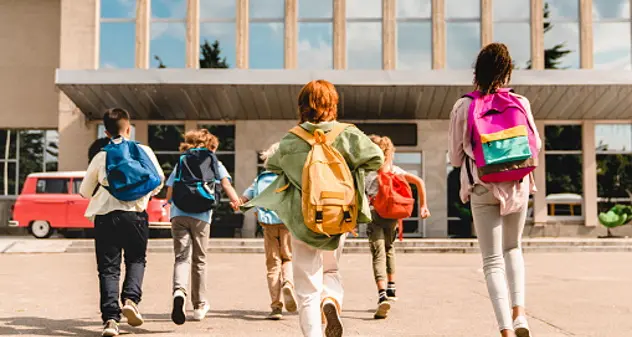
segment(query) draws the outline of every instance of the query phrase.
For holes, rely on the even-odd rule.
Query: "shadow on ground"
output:
[[[58,320],[39,317],[14,317],[12,318],[0,318],[0,336],[15,335],[59,336],[95,336],[98,332],[101,325],[101,321],[74,319],[62,319]],[[151,331],[137,328],[133,328],[125,324],[121,324],[121,334],[150,334],[167,333],[173,331]]]

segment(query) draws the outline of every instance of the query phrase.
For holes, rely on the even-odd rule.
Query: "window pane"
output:
[[[602,152],[609,151],[628,152],[632,153],[632,124],[599,124],[595,126],[595,146],[598,152]]]
[[[235,174],[235,155],[233,154],[218,154],[217,157],[219,161],[221,161],[234,181],[236,178],[234,172]]]
[[[629,22],[625,23],[599,23],[597,22],[593,24],[594,44],[594,67],[597,69],[619,69],[632,70],[631,63],[632,62],[631,45],[631,27]]]
[[[447,35],[446,39],[447,59],[447,67],[453,69],[469,69],[473,68],[473,64],[480,49],[480,23],[453,23],[447,23]]]
[[[550,65],[545,65],[549,68],[579,68],[579,23],[555,23],[550,25],[551,29],[544,34],[545,49],[550,49],[560,45],[559,51],[568,51],[567,54],[554,61],[554,63]]]
[[[417,124],[411,123],[386,123],[359,123],[355,124],[356,127],[368,135],[374,134],[378,134],[383,136],[387,136],[391,139],[395,146],[417,146]]]
[[[549,11],[549,19],[554,21],[565,20],[572,20],[577,21],[579,16],[579,0],[545,0],[544,3],[544,9]]]
[[[204,62],[200,64],[201,68],[223,67],[227,66],[228,68],[235,67],[236,63],[236,47],[235,43],[236,39],[235,35],[236,31],[235,23],[202,23],[200,26],[200,33],[201,45],[204,45],[208,42],[210,48],[214,49],[213,43],[218,42],[219,56],[219,62]],[[212,60],[211,56],[207,58],[203,51],[201,53],[200,58],[206,60]]]
[[[312,0],[298,0],[298,12],[299,18],[333,18],[333,0],[320,0],[316,1]]]
[[[249,0],[249,14],[250,18],[267,18],[280,19],[284,18],[284,8],[285,10],[284,0]]]
[[[546,190],[547,195],[553,194],[568,193],[577,194],[581,195],[583,183],[582,176],[582,164],[581,155],[546,155],[546,169],[547,173]]]
[[[151,6],[152,18],[162,18],[183,19],[186,17],[187,1],[185,0],[151,0]]]
[[[397,22],[397,69],[430,69],[432,66],[432,35],[430,22]]]
[[[36,193],[42,193],[51,194],[68,193],[68,189],[69,179],[38,179],[36,186]]]
[[[72,193],[75,194],[80,194],[80,187],[83,179],[73,179],[72,185],[73,185]]]
[[[105,128],[103,124],[98,124],[97,129],[97,138],[100,138],[107,137],[105,133]],[[130,138],[131,140],[135,140],[135,127],[133,124],[132,127],[130,134]]]
[[[382,0],[347,0],[346,5],[346,18],[381,18],[382,14]]]
[[[236,0],[200,0],[200,19],[215,18],[236,18],[236,5],[235,7]]]
[[[431,18],[431,0],[397,0],[397,18]]]
[[[565,150],[569,151],[582,149],[582,125],[547,125],[545,128],[545,150]]]
[[[156,22],[151,24],[151,42],[150,47],[151,63],[150,67],[157,68],[160,66],[160,61],[156,58],[159,58],[164,66],[170,68],[185,68],[185,54],[186,50],[185,39],[185,23],[176,23]]]
[[[530,18],[530,0],[518,0],[506,1],[493,1],[493,13],[494,21],[528,21]]]
[[[119,0],[100,0],[100,14],[102,18],[134,18],[136,15],[136,0],[127,0],[123,1]]]
[[[20,165],[19,180],[21,184],[29,173],[44,172],[44,160],[46,148],[45,139],[45,131],[29,130],[20,131]],[[58,154],[55,150],[54,155]]]
[[[508,46],[511,56],[514,62],[514,66],[519,69],[526,69],[531,57],[530,52],[530,36],[531,32],[529,23],[495,23],[493,34],[495,42],[502,42]]]
[[[205,128],[219,139],[219,146],[218,151],[235,151],[235,125],[199,125],[199,128]]]
[[[445,0],[446,4],[446,19],[457,18],[480,18],[480,1],[476,0]]]
[[[59,136],[58,131],[54,130],[46,130],[45,133],[45,153],[44,157],[45,165],[45,171],[58,171]]]
[[[333,27],[332,23],[298,23],[299,34],[298,51],[298,64],[300,69],[329,69],[333,68],[333,49],[332,45],[333,41]]]
[[[179,146],[183,139],[184,125],[149,125],[148,129],[149,135],[148,134],[149,146],[155,151],[170,151],[179,152]]]
[[[100,28],[99,68],[135,68],[135,23],[101,23]]]
[[[16,148],[17,144],[17,140],[18,130],[11,130],[3,129],[5,130],[0,129],[0,158],[3,159],[7,158],[9,159],[13,159],[17,158]],[[7,141],[8,143],[8,154],[7,151]]]
[[[400,152],[396,152],[394,156],[393,162],[397,165],[410,164],[421,164],[422,162],[422,157],[421,153],[412,153]]]
[[[615,19],[630,18],[630,0],[593,0],[593,18],[597,20],[602,19]]]
[[[347,24],[348,69],[382,69],[382,26],[381,22],[369,23],[362,23],[352,22]]]
[[[632,191],[632,155],[626,154],[601,154],[597,156],[597,170],[598,196],[604,198],[630,198],[626,190]]]
[[[249,61],[251,69],[280,69],[284,68],[284,23],[250,23],[249,49],[250,55]]]

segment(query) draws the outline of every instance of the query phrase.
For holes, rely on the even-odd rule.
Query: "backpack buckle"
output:
[[[315,222],[319,224],[323,223],[323,211],[316,211],[315,216]]]
[[[343,206],[343,217],[345,222],[348,223],[352,222],[352,219],[350,211],[348,207],[347,206]]]

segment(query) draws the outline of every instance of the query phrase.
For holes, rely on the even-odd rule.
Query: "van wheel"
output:
[[[53,234],[53,230],[49,223],[46,221],[40,220],[36,220],[38,221],[35,221],[31,224],[29,229],[32,235],[37,238],[40,239],[48,238]]]

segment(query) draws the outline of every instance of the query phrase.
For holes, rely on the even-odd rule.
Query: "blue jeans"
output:
[[[122,251],[124,251],[125,269],[125,277],[120,298],[123,303],[127,298],[136,303],[140,302],[142,294],[142,286],[146,262],[146,252],[149,233],[147,212],[138,212],[113,211],[105,215],[98,215],[95,219],[95,249],[99,275],[100,297],[100,306],[103,322],[112,319],[119,322],[121,311],[119,301],[119,282],[122,258]]]

